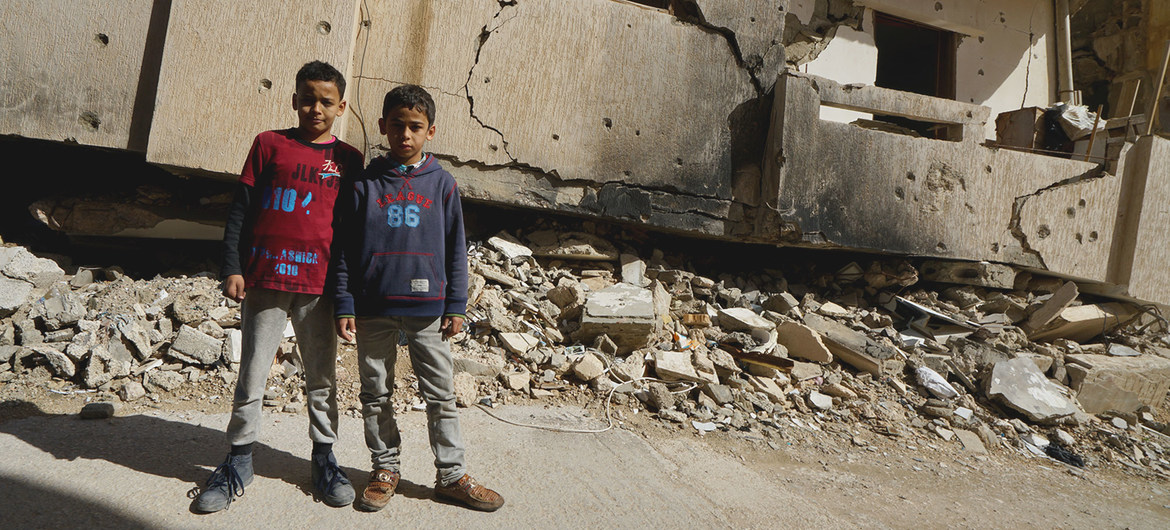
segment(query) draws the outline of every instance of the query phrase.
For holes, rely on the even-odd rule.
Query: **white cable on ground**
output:
[[[477,407],[496,420],[515,426],[566,433],[592,434],[605,432],[613,428],[613,422],[610,414],[612,397],[618,388],[627,384],[631,385],[640,381],[652,381],[667,384],[681,384],[677,381],[667,381],[650,377],[641,377],[617,384],[606,396],[605,407],[607,426],[601,429],[574,429],[523,423],[505,419],[495,414],[487,407],[482,404],[476,403]],[[697,387],[697,383],[690,383],[687,388],[670,392],[676,394],[688,392]]]

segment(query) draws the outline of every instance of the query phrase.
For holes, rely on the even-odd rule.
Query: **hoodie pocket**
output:
[[[443,282],[435,262],[435,255],[428,253],[388,252],[374,254],[365,275],[366,294],[387,299],[408,299],[423,300],[443,299]]]

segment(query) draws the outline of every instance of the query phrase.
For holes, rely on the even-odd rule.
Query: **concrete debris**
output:
[[[576,338],[583,341],[590,341],[600,334],[606,334],[617,344],[621,353],[626,353],[646,345],[649,339],[658,327],[659,318],[655,315],[652,291],[625,284],[618,284],[592,294],[587,299]]]
[[[609,396],[618,416],[645,404],[660,419],[713,435],[756,435],[776,440],[836,431],[839,422],[867,449],[879,444],[872,432],[922,445],[945,443],[977,455],[1021,444],[1020,435],[1040,434],[1028,424],[1059,424],[1069,432],[1043,431],[1068,448],[1075,438],[1079,452],[1093,455],[1092,446],[1122,454],[1133,463],[1135,429],[1165,429],[1156,420],[1170,385],[1170,344],[1156,319],[1128,320],[1135,310],[1126,304],[1083,300],[1066,281],[1024,283],[1015,271],[986,264],[960,264],[944,277],[942,262],[930,270],[935,281],[959,284],[936,291],[915,286],[917,271],[903,260],[826,266],[811,264],[740,274],[702,273],[676,257],[623,244],[620,250],[602,236],[540,229],[534,232],[501,233],[487,243],[469,245],[469,299],[465,332],[452,339],[458,406],[473,406],[478,400],[545,399],[580,392]],[[62,276],[40,288],[30,281],[0,274],[0,282],[21,290],[0,289],[0,380],[6,384],[46,373],[54,383],[92,389],[130,403],[220,384],[228,400],[240,358],[239,305],[224,299],[211,277],[134,279],[80,268],[72,279]],[[268,385],[278,390],[265,401],[275,410],[301,410],[303,378],[295,364],[295,338],[288,334]],[[1072,394],[1088,413],[1127,419],[1124,431],[1106,422],[1088,425]],[[917,367],[931,368],[941,395],[918,383]],[[1147,443],[1140,448],[1150,469],[1170,472]],[[1008,422],[1003,408],[975,398],[981,391],[1027,421]],[[406,387],[398,410],[424,409]],[[1111,429],[1123,448],[1114,447],[1092,429]],[[1138,412],[1154,412],[1149,421],[1138,423]],[[1105,328],[1108,341],[1092,342]],[[338,357],[354,353],[345,345]]]
[[[115,403],[106,402],[96,402],[87,404],[83,407],[79,414],[81,419],[105,419],[113,417],[116,411]]]
[[[1077,399],[1086,412],[1095,414],[1111,411],[1132,413],[1143,407],[1160,408],[1170,386],[1170,359],[1148,355],[1133,357],[1116,357],[1105,355],[1081,354],[1066,355],[1066,366],[1071,382],[1071,388],[1076,391]]]
[[[187,363],[206,365],[213,364],[221,358],[223,349],[222,341],[187,325],[183,325],[180,329],[169,350],[169,355]]]
[[[25,281],[37,288],[46,288],[63,279],[65,275],[64,271],[52,260],[38,257],[22,247],[0,247],[0,274],[10,279]]]
[[[1073,401],[1062,391],[1060,386],[1047,379],[1028,358],[1020,358],[1000,362],[995,365],[988,381],[987,395],[1002,402],[1009,407],[1023,414],[1032,421],[1043,424],[1050,424],[1077,412],[1077,408]]]

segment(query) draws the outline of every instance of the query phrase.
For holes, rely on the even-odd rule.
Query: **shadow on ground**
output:
[[[83,420],[77,415],[56,415],[43,412],[34,404],[22,401],[0,402],[0,407],[12,407],[22,411],[21,419],[0,423],[0,434],[8,434],[53,455],[56,459],[71,461],[78,459],[102,460],[140,472],[189,483],[192,487],[203,485],[213,469],[224,460],[227,448],[224,431],[146,415],[129,415],[100,420]],[[257,476],[278,479],[298,487],[304,495],[311,495],[310,460],[257,442],[254,447],[254,471]],[[396,489],[397,494],[416,499],[431,499],[432,488],[403,480]],[[61,494],[51,494],[43,499],[35,495],[22,495],[30,504],[29,509],[61,509]],[[369,470],[342,467],[359,492],[365,485]],[[0,490],[0,497],[7,505],[12,497]],[[175,495],[186,495],[185,491],[176,491]],[[0,481],[13,482],[1,476]]]

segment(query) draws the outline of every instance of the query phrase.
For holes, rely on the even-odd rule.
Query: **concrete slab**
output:
[[[1124,413],[1134,412],[1143,405],[1160,410],[1170,385],[1170,359],[1151,355],[1136,357],[1116,357],[1104,355],[1072,354],[1066,357],[1066,367],[1069,373],[1071,386],[1077,393],[1077,399],[1086,412],[1094,414],[1112,410]]]

